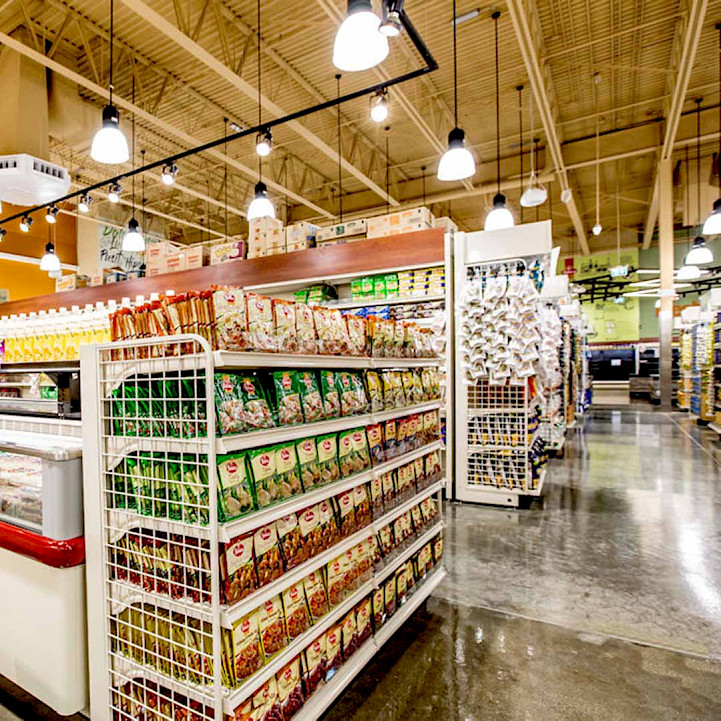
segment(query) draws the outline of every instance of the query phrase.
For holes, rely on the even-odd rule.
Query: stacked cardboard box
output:
[[[167,263],[167,258],[177,252],[177,248],[171,244],[166,242],[153,242],[148,245],[145,252],[146,272],[147,276],[156,276],[168,272]]]
[[[213,243],[208,249],[210,265],[217,265],[232,261],[244,259],[245,250],[245,243],[243,239],[228,241],[225,242]]]
[[[458,226],[453,222],[451,218],[447,217],[441,217],[433,219],[432,228],[442,228],[445,232],[450,233],[454,233],[458,231]]]
[[[348,243],[364,239],[367,235],[367,220],[355,220],[347,222],[317,229],[316,240],[316,245],[321,246]]]
[[[82,275],[76,273],[72,273],[67,275],[64,275],[60,278],[56,279],[56,292],[60,292],[64,291],[73,290],[88,286],[90,280],[88,276]]]
[[[367,238],[382,237],[404,233],[414,232],[432,227],[434,216],[427,207],[420,207],[372,218],[367,221],[368,225]]]
[[[282,221],[274,218],[265,217],[252,220],[249,223],[248,254],[248,258],[256,258],[279,254],[285,252],[285,235]]]
[[[285,230],[286,252],[293,252],[301,250],[305,250],[314,246],[316,241],[316,235],[318,230],[317,226],[304,221],[287,226]]]

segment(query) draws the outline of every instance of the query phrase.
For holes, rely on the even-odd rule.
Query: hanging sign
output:
[[[99,229],[98,256],[100,268],[119,268],[126,271],[135,271],[140,269],[145,263],[144,253],[122,252],[122,239],[125,233],[124,229],[117,228],[100,224]]]

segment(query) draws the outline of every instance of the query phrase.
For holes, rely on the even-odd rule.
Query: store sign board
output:
[[[122,252],[122,239],[126,230],[105,225],[99,224],[99,238],[98,247],[100,268],[120,268],[126,271],[139,270],[144,263],[144,254],[140,253]]]
[[[594,342],[608,342],[631,341],[640,340],[640,304],[638,298],[627,298],[625,304],[618,304],[611,300],[583,304],[583,310],[594,333]]]

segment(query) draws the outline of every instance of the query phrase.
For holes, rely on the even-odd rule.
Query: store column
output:
[[[673,284],[674,262],[672,162],[668,159],[660,161],[658,174],[659,192],[659,250],[660,272],[660,295],[661,305],[658,317],[659,323],[660,358],[660,396],[662,409],[670,410],[672,406],[673,389],[672,384],[672,345],[673,323]]]

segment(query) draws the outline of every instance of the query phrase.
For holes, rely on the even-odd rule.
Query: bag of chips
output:
[[[300,424],[304,422],[304,418],[302,410],[300,391],[297,378],[295,371],[277,371],[272,374],[273,386],[275,393],[278,422],[280,426],[290,426]]]
[[[235,374],[221,373],[215,373],[214,378],[215,401],[217,414],[217,426],[219,435],[232,435],[245,432],[247,428],[243,406],[243,393],[239,377]]]
[[[321,485],[321,471],[318,456],[317,444],[315,438],[300,439],[296,441],[296,449],[299,465],[302,485],[306,492],[310,491],[315,487]]]
[[[317,441],[318,459],[322,484],[333,482],[340,479],[341,475],[338,460],[338,440],[336,434],[329,434],[318,437]]]
[[[223,603],[234,604],[246,597],[258,587],[253,552],[253,540],[252,535],[246,535],[235,539],[224,547],[220,564],[223,598]]]
[[[261,644],[266,662],[288,644],[284,621],[282,602],[280,596],[274,596],[259,607],[258,612],[259,629]]]
[[[363,356],[368,355],[368,346],[367,323],[365,318],[355,315],[347,315],[345,318],[347,325],[349,341],[349,354],[355,356]]]
[[[306,423],[310,423],[324,419],[325,415],[323,400],[318,385],[317,379],[315,373],[311,371],[297,371],[297,378],[303,415]]]
[[[376,371],[370,370],[365,372],[365,381],[370,407],[370,411],[374,413],[382,411],[385,408],[383,396],[383,385],[380,374]]]
[[[253,536],[253,544],[259,588],[282,576],[283,568],[275,522],[256,530]]]
[[[329,612],[329,605],[325,586],[323,582],[322,574],[320,571],[311,573],[303,580],[303,584],[306,598],[311,618],[313,623],[317,622]]]
[[[272,299],[255,293],[247,293],[246,297],[247,303],[249,338],[249,348],[256,351],[277,352],[278,346],[275,336]]]
[[[372,461],[372,465],[376,466],[385,462],[386,458],[383,441],[382,424],[375,424],[366,427],[366,433],[370,456]]]
[[[296,328],[298,344],[298,352],[302,354],[311,355],[319,354],[318,344],[315,327],[313,310],[309,306],[304,303],[296,303]]]
[[[284,563],[285,570],[288,571],[304,562],[308,559],[308,549],[304,542],[304,539],[295,513],[291,513],[277,521],[277,530],[281,552]]]
[[[308,629],[310,625],[310,621],[302,583],[298,583],[292,585],[282,593],[282,597],[287,636],[291,641]]]
[[[244,453],[235,455],[222,455],[218,457],[218,516],[221,523],[237,518],[253,510],[255,505],[246,463],[246,455]]]
[[[257,377],[253,374],[249,374],[241,377],[240,379],[245,420],[249,430],[270,428],[275,426],[269,404],[266,397],[263,389]]]
[[[276,473],[276,458],[275,447],[265,448],[253,449],[248,452],[248,456],[252,472],[256,501],[259,508],[266,508],[282,498]]]
[[[233,644],[233,652],[236,680],[241,681],[250,676],[262,667],[263,660],[259,637],[257,612],[253,612],[234,625],[232,634]]]
[[[325,678],[326,670],[326,635],[323,634],[312,642],[305,650],[302,656],[302,673],[303,685],[306,697],[310,696],[317,688],[321,681]]]
[[[294,496],[303,493],[303,488],[300,478],[300,472],[298,464],[298,460],[294,441],[290,441],[285,443],[279,444],[275,447],[275,455],[276,475],[279,492],[279,499],[284,500]]]
[[[275,339],[278,350],[287,353],[298,353],[298,343],[296,329],[296,310],[294,302],[281,299],[272,299],[272,305],[275,328]]]
[[[321,383],[321,388],[324,410],[324,415],[326,419],[340,417],[341,413],[341,407],[340,394],[336,382],[336,374],[332,371],[320,371]]]
[[[214,314],[215,337],[217,338],[217,346],[220,350],[239,351],[246,351],[249,344],[246,301],[243,291],[237,288],[216,289],[212,294],[212,303]]]
[[[282,716],[282,721],[290,721],[297,712],[302,708],[304,701],[301,678],[300,667],[300,658],[296,657],[276,674],[276,680],[278,687],[278,697],[280,704]]]

